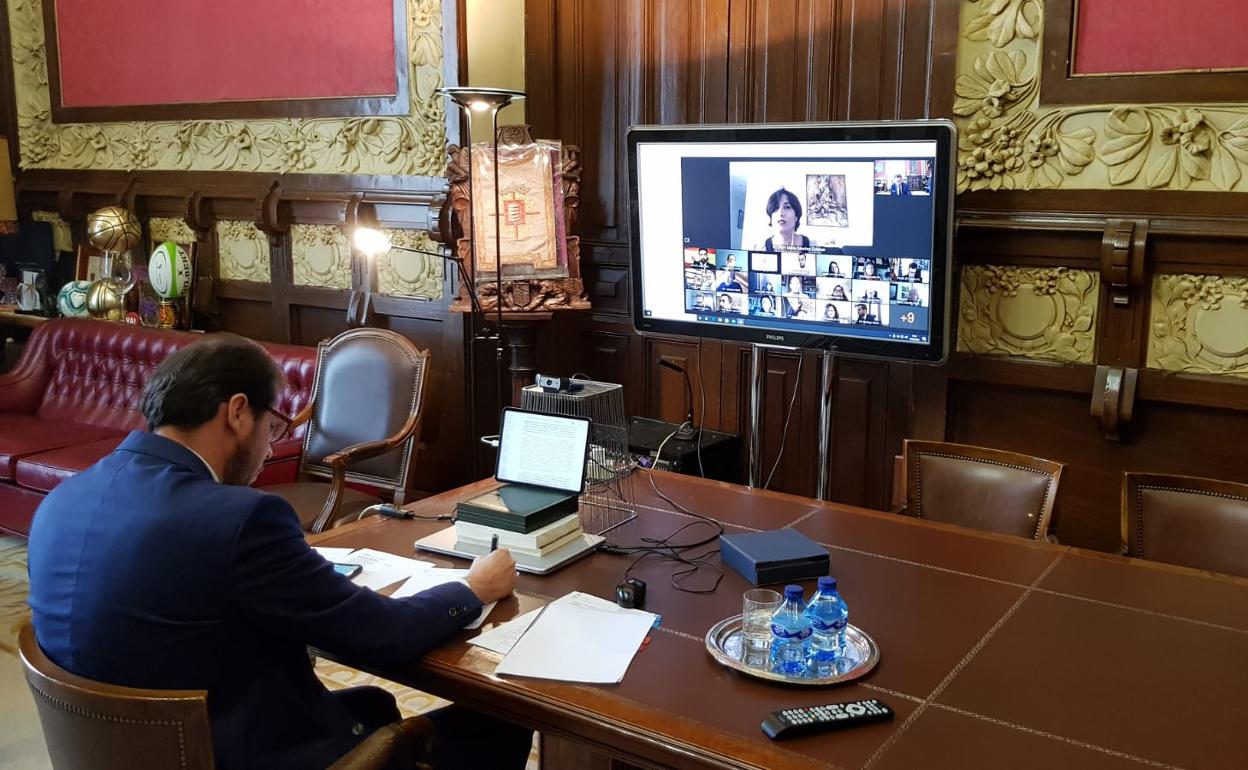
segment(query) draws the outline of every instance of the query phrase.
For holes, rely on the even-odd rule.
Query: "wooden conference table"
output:
[[[791,526],[825,545],[853,622],[873,636],[881,648],[880,664],[865,680],[832,689],[777,686],[740,675],[715,663],[704,649],[704,634],[714,622],[738,612],[746,582],[729,569],[713,595],[679,593],[668,584],[674,564],[647,558],[632,573],[648,583],[647,610],[662,614],[662,626],[636,656],[621,685],[601,686],[494,677],[498,655],[466,645],[467,631],[408,668],[373,673],[532,727],[556,739],[547,755],[557,767],[609,766],[568,750],[561,737],[636,765],[687,768],[1124,768],[1248,768],[1248,581],[1047,544],[1028,542],[897,516],[659,472],[653,475],[661,491],[687,507],[722,521],[730,533]],[[773,743],[761,733],[760,722],[771,709],[877,697],[896,710],[895,721]],[[516,596],[498,604],[485,629],[575,589],[610,598],[629,559],[596,553],[547,577],[521,575]],[[412,556],[413,541],[449,523],[372,518],[313,538],[317,545],[366,547]],[[630,477],[638,518],[608,535],[614,544],[638,544],[642,537],[663,538],[691,520],[658,498],[644,474]],[[455,501],[489,487],[488,480],[409,505],[419,516],[451,512]],[[445,565],[464,563],[424,554]]]

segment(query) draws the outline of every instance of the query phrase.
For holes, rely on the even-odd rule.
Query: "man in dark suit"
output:
[[[911,193],[909,183],[904,181],[901,174],[895,175],[893,183],[890,187],[890,195],[897,196],[907,196]]]
[[[310,644],[361,665],[396,666],[414,660],[474,620],[483,604],[511,594],[516,578],[514,561],[504,549],[476,561],[465,579],[396,601],[354,585],[307,545],[297,515],[282,499],[248,487],[290,420],[274,411],[281,376],[272,359],[254,342],[221,334],[174,353],[159,366],[144,391],[142,409],[152,432],[134,432],[98,464],[59,485],[43,502],[34,519],[29,544],[30,603],[38,642],[53,661],[76,674],[113,684],[146,688],[207,690],[217,767],[223,770],[302,770],[327,767],[378,727],[400,717],[392,697],[377,687],[330,692],[316,678],[306,648]],[[453,706],[431,716],[438,730],[437,767],[523,768],[532,733]]]

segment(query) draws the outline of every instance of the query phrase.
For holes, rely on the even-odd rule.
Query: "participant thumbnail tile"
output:
[[[747,273],[736,270],[732,271],[724,270],[716,272],[716,279],[715,292],[745,293],[748,289]]]
[[[684,250],[684,264],[689,267],[708,268],[714,268],[717,266],[715,249],[704,247],[686,247]]]

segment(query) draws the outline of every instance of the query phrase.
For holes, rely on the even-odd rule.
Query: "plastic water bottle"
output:
[[[772,617],[771,624],[772,635],[771,660],[773,671],[789,676],[803,677],[807,675],[808,642],[812,632],[810,620],[806,617],[802,586],[788,584],[784,591],[785,601]]]
[[[818,677],[834,676],[837,672],[837,660],[843,655],[848,615],[847,605],[837,592],[837,580],[833,577],[819,577],[817,591],[804,611],[812,627],[808,666],[812,675]]]

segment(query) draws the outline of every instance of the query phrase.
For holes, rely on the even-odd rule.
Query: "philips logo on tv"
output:
[[[785,335],[767,334],[766,333],[765,338],[770,341],[783,342],[785,339]]]

